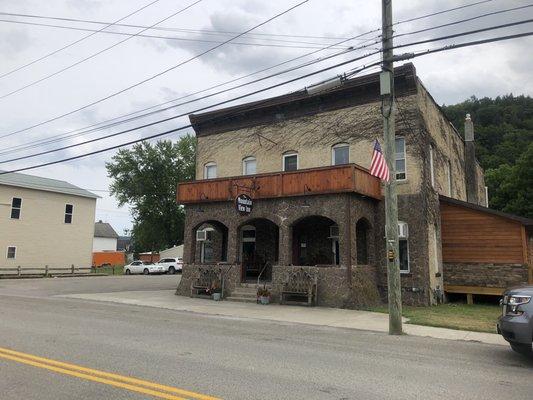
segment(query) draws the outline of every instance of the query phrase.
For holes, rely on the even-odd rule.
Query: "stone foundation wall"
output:
[[[527,284],[528,280],[528,266],[519,264],[483,264],[461,263],[444,263],[444,284],[449,285],[475,286],[504,288],[516,285]]]
[[[356,309],[381,304],[381,298],[377,283],[377,269],[373,266],[352,266],[352,280],[351,284],[347,282],[347,269],[342,267],[317,267],[273,266],[272,282],[266,286],[271,286],[272,302],[279,302],[283,283],[287,278],[288,274],[302,267],[311,273],[318,275],[318,305],[327,307]],[[236,285],[240,285],[241,277],[241,270],[240,265],[217,265],[216,267],[222,267],[225,272],[225,296],[230,296]],[[183,267],[182,278],[176,292],[177,295],[190,296],[190,289],[195,270],[200,266],[196,264],[185,264]]]

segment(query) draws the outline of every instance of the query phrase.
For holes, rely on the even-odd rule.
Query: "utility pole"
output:
[[[390,181],[385,183],[386,239],[386,248],[389,314],[389,335],[402,335],[402,319],[401,288],[399,262],[398,223],[398,214],[395,169],[395,124],[394,115],[395,111],[394,90],[393,45],[392,12],[392,0],[382,0],[382,50],[383,54],[382,71],[380,78],[380,90],[382,98],[382,108],[384,136],[384,155],[390,171]]]

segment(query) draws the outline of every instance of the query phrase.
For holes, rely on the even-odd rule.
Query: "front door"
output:
[[[241,242],[242,242],[241,250],[242,262],[242,280],[245,281],[257,278],[256,269],[257,260],[256,259],[256,231],[254,226],[246,226],[242,228]]]

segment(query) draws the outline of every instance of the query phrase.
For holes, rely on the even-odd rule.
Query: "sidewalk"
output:
[[[292,323],[298,323],[323,326],[384,332],[388,332],[388,318],[387,314],[364,311],[339,309],[319,307],[307,307],[272,304],[265,306],[255,304],[224,301],[217,302],[205,299],[190,298],[175,295],[173,290],[161,290],[157,291],[133,291],[106,293],[61,295],[60,297],[145,306],[237,318],[247,318]],[[474,341],[490,344],[507,345],[507,343],[500,335],[487,333],[464,331],[433,327],[404,324],[404,332],[410,335],[452,340]]]

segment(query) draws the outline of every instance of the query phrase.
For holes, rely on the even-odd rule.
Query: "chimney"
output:
[[[477,165],[475,153],[474,130],[473,123],[471,119],[470,114],[466,114],[464,132],[465,130],[465,173],[466,185],[467,201],[471,203],[478,204],[477,175]]]

